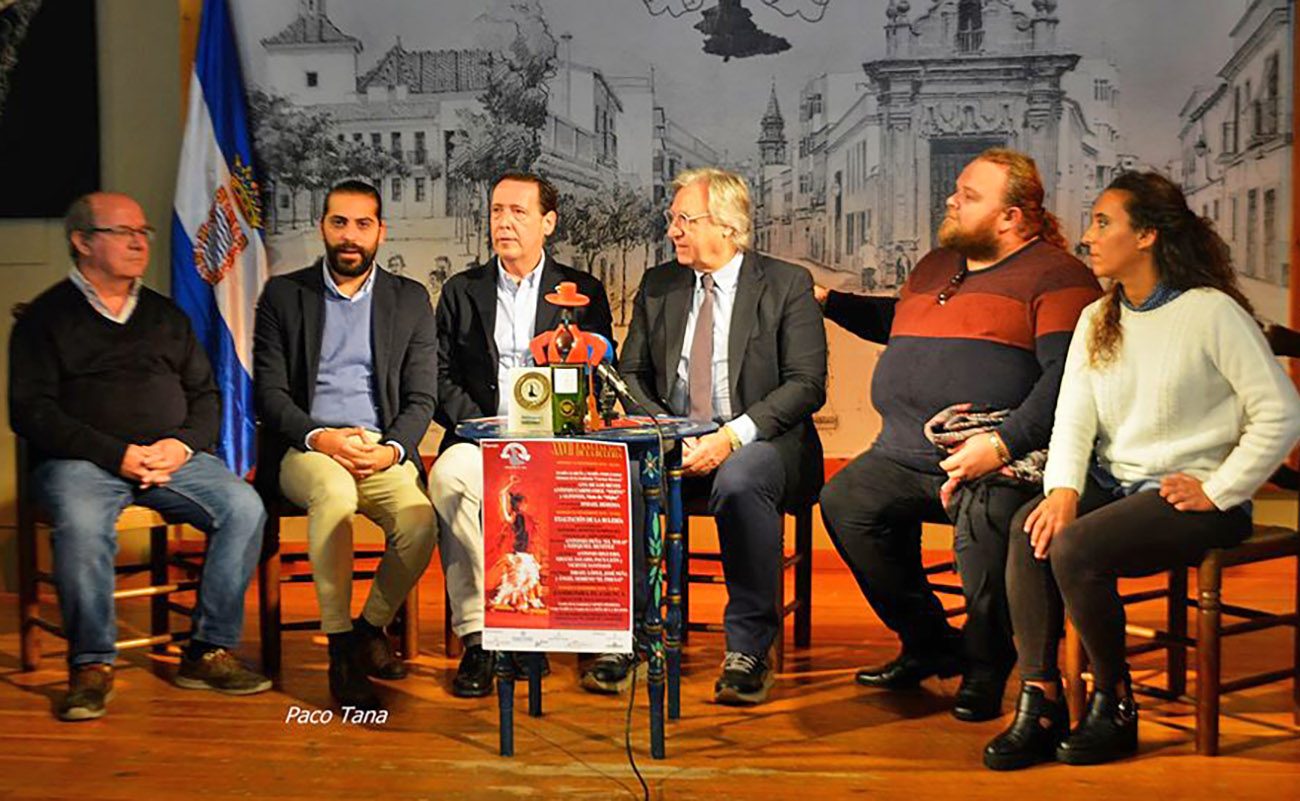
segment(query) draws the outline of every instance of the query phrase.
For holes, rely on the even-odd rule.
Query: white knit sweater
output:
[[[1122,341],[1115,358],[1099,369],[1089,366],[1087,347],[1094,318],[1100,319],[1106,298],[1093,303],[1082,312],[1070,346],[1057,405],[1045,477],[1045,491],[1070,487],[1082,493],[1095,443],[1098,462],[1123,483],[1160,478],[1179,471],[1201,479],[1206,496],[1222,511],[1249,500],[1288,454],[1300,436],[1300,396],[1273,356],[1256,323],[1233,299],[1216,289],[1192,289],[1156,309],[1138,313],[1125,308],[1121,311]]]

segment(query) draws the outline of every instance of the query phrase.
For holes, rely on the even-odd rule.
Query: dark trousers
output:
[[[785,484],[785,470],[779,452],[770,442],[755,441],[733,453],[712,475],[684,480],[683,489],[686,503],[707,496],[709,513],[716,521],[728,599],[724,612],[726,650],[765,655],[779,631],[781,616],[777,601],[783,554],[783,522],[782,500]]]
[[[819,498],[827,531],[878,617],[899,636],[905,652],[929,656],[951,647],[957,633],[948,625],[941,603],[929,588],[921,560],[921,522],[940,522],[949,519],[938,498],[945,476],[913,470],[871,449],[851,462],[826,485]],[[975,483],[954,526],[954,547],[967,607],[967,619],[961,640],[970,671],[1003,676],[1016,660],[1004,582],[1008,532],[1012,516],[1027,499],[1038,493],[1027,485],[991,481]]]
[[[1018,667],[1023,680],[1056,681],[1059,677],[1057,654],[1065,613],[1076,626],[1091,662],[1097,688],[1114,688],[1125,673],[1125,611],[1118,593],[1117,578],[1150,575],[1199,560],[1208,549],[1239,544],[1251,531],[1251,517],[1241,505],[1225,512],[1179,512],[1153,489],[1119,499],[1090,480],[1079,504],[1078,518],[1055,535],[1050,543],[1046,560],[1036,560],[1024,529],[1025,520],[1042,499],[1033,499],[1020,509],[1013,520],[1007,572],[1012,617],[1019,648]]]

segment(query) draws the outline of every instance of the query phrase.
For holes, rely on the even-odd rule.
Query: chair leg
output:
[[[34,621],[39,617],[39,589],[37,580],[38,562],[35,519],[29,505],[20,498],[18,506],[18,528],[17,532],[18,572],[21,642],[21,662],[23,670],[30,671],[38,667],[41,657],[41,630]]]
[[[690,515],[682,514],[682,560],[681,569],[683,574],[680,578],[681,612],[680,641],[683,647],[687,645],[689,640],[691,616],[690,612],[691,564]]]
[[[280,521],[277,515],[269,513],[264,531],[263,547],[258,566],[259,619],[263,673],[274,680],[279,680],[281,667],[281,605],[280,600],[281,578],[280,543]]]
[[[776,603],[776,608],[778,612],[778,627],[774,643],[774,666],[775,672],[780,673],[784,672],[785,647],[786,638],[785,629],[785,616],[784,612],[786,604],[785,577],[784,563],[785,559],[784,546],[784,515],[782,521],[782,542],[780,552],[780,558],[775,568],[778,572]]]
[[[1188,572],[1185,566],[1170,571],[1168,589],[1169,594],[1167,608],[1167,631],[1180,638],[1185,638],[1187,633],[1187,604]],[[1177,697],[1186,695],[1187,679],[1187,648],[1185,644],[1171,642],[1166,649],[1167,685],[1171,694]]]
[[[150,529],[149,540],[150,581],[152,586],[157,587],[168,584],[168,526],[155,526]],[[155,594],[150,597],[151,617],[150,633],[155,637],[167,634],[169,630],[168,594]],[[152,651],[157,654],[166,653],[167,643],[159,643],[152,646]]]
[[[799,509],[795,517],[795,550],[799,557],[795,565],[795,596],[799,606],[795,609],[794,636],[795,646],[799,648],[809,648],[811,639],[812,601],[812,571],[813,549],[812,545],[813,529],[812,506]]]
[[[1300,727],[1300,621],[1293,629],[1293,722]],[[1300,617],[1300,558],[1294,562],[1295,570],[1295,591],[1293,612]]]
[[[1197,753],[1209,756],[1217,755],[1220,694],[1220,675],[1221,555],[1218,550],[1211,550],[1202,561],[1198,570],[1198,635],[1197,652],[1198,664],[1196,710],[1197,716],[1196,747]]]
[[[409,660],[419,656],[419,587],[418,582],[409,592],[404,604],[400,641],[400,645],[403,659]]]
[[[1064,680],[1067,704],[1071,719],[1077,721],[1081,719],[1086,701],[1086,688],[1083,681],[1083,671],[1085,663],[1085,657],[1081,639],[1076,628],[1067,620],[1065,630],[1065,661]]]

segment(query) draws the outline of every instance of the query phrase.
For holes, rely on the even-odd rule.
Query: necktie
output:
[[[695,323],[689,358],[688,375],[689,416],[692,420],[705,421],[712,420],[714,415],[713,406],[712,366],[713,358],[713,315],[714,307],[713,294],[714,280],[711,274],[703,274],[702,279],[704,294]]]

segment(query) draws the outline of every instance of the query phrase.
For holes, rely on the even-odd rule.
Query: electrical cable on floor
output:
[[[640,783],[645,801],[650,801],[650,794],[648,786],[637,766],[631,742],[631,729],[633,709],[635,705],[638,666],[635,662],[632,667],[632,679],[629,691],[629,698],[625,723],[625,747],[628,760],[634,774]]]

